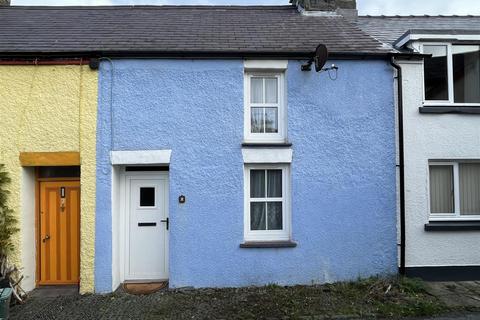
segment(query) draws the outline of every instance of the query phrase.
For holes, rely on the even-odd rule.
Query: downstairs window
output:
[[[288,165],[275,166],[267,165],[245,166],[245,241],[284,241],[290,239],[290,227],[289,192],[289,169]]]
[[[461,219],[472,220],[480,219],[480,163],[468,162],[431,162],[429,166],[430,210],[430,217],[434,219]]]

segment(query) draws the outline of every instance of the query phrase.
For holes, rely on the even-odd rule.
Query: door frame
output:
[[[35,262],[35,287],[37,288],[44,285],[39,284],[40,280],[41,272],[41,263],[40,259],[41,255],[41,236],[40,227],[41,213],[40,194],[41,190],[40,186],[41,182],[49,182],[72,181],[78,181],[80,184],[80,198],[81,196],[81,177],[72,177],[44,178],[40,178],[38,168],[35,168],[35,205],[34,209],[35,215]],[[80,220],[79,229],[79,234],[81,234],[80,226],[81,224],[81,205],[80,208],[79,216]],[[81,265],[81,255],[79,255],[79,265]]]
[[[119,250],[120,266],[120,283],[131,282],[154,282],[167,281],[169,277],[169,256],[170,252],[169,243],[169,230],[167,230],[165,244],[165,264],[167,272],[167,279],[142,279],[137,281],[135,280],[126,280],[126,264],[128,260],[127,253],[127,248],[129,241],[130,230],[127,222],[130,205],[130,180],[137,178],[141,179],[162,180],[166,180],[166,192],[167,194],[165,198],[166,215],[168,219],[170,215],[169,204],[169,197],[170,193],[169,188],[169,171],[136,171],[126,172],[125,167],[121,169],[120,178],[120,199],[119,212],[120,216],[119,223],[119,242],[120,246]]]

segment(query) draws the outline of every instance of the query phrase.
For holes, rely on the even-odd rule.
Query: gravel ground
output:
[[[480,315],[462,313],[464,309],[453,309],[446,306],[438,299],[427,293],[420,284],[404,280],[380,279],[371,279],[356,282],[317,286],[278,287],[274,285],[263,287],[189,290],[163,290],[150,295],[136,296],[121,291],[106,295],[81,295],[53,297],[32,296],[25,304],[16,306],[11,309],[11,319],[192,319],[302,319],[309,320],[332,319],[358,319],[416,317],[429,317],[450,312],[456,312],[456,314],[441,319],[480,319]]]

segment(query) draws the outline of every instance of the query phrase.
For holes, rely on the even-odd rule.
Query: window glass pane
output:
[[[460,214],[465,215],[480,214],[480,164],[474,163],[469,164],[465,163],[466,164],[459,164],[459,172],[460,194]]]
[[[432,58],[425,58],[424,64],[425,100],[448,100],[448,74],[447,51],[447,46],[439,45],[441,46],[428,45],[424,45],[424,54],[432,54]]]
[[[251,108],[251,132],[254,133],[264,133],[264,108]]]
[[[140,206],[143,207],[151,207],[155,206],[155,188],[153,187],[141,187],[140,190]]]
[[[265,91],[266,99],[265,103],[278,103],[278,82],[277,78],[266,78],[265,81],[265,87],[266,93]]]
[[[250,197],[253,198],[264,198],[265,196],[265,170],[251,170],[250,173]]]
[[[282,217],[283,217],[282,210],[282,202],[269,202],[267,203],[268,213],[268,230],[282,230],[283,228]]]
[[[454,200],[453,177],[453,166],[447,165],[444,166],[440,165],[431,165],[430,168],[430,197],[431,213],[454,213]]]
[[[263,78],[253,77],[251,79],[251,103],[263,103]]]
[[[271,197],[270,198],[274,197],[281,198],[282,196],[282,170],[268,170],[267,177],[268,181],[267,182],[267,197]]]
[[[73,177],[80,177],[80,170],[81,172],[80,166],[60,166],[54,167],[56,166],[49,167],[51,166],[47,166],[43,167],[39,167],[39,178],[57,178],[62,177],[60,178]]]
[[[250,226],[251,230],[266,230],[266,214],[265,210],[266,204],[265,202],[251,202],[250,207]]]
[[[277,133],[278,131],[278,108],[265,108],[265,132],[270,133]]]
[[[453,53],[453,63],[454,85],[454,100],[458,103],[480,103],[480,46],[468,45],[452,47]]]

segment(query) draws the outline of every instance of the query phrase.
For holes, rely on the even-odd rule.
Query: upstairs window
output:
[[[284,73],[254,73],[250,72],[246,73],[245,82],[245,140],[255,142],[282,142],[285,137],[284,114],[285,114],[284,99]]]
[[[464,162],[432,162],[429,167],[430,205],[430,210],[431,218],[448,218],[446,219],[456,218],[465,219],[480,218],[480,163]]]
[[[450,104],[454,103],[463,104],[480,104],[480,45],[428,44],[423,45],[423,54],[432,54],[432,58],[426,58],[424,64],[424,75],[425,103],[445,103]]]

